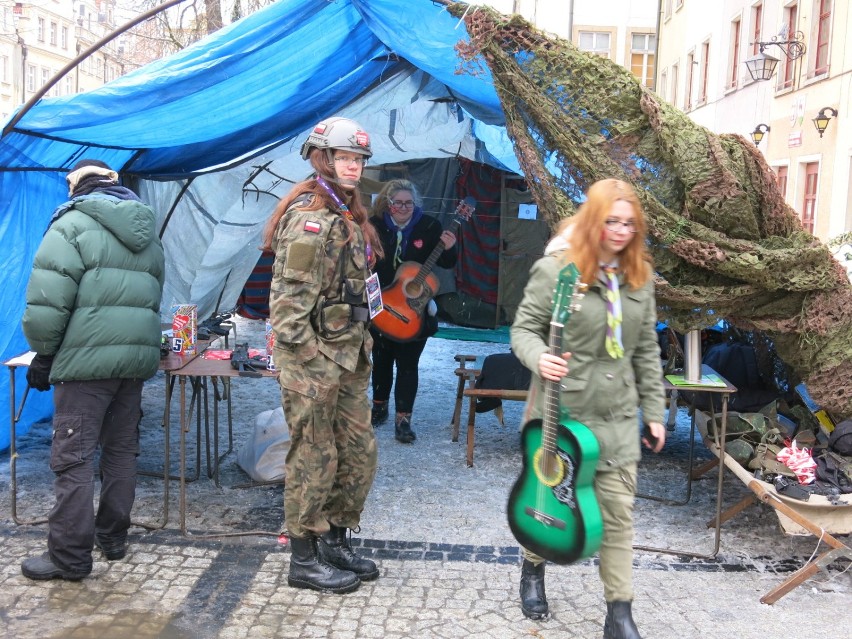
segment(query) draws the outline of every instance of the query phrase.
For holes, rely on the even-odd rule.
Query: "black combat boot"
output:
[[[374,427],[386,422],[388,418],[388,401],[373,401],[371,412],[371,423]]]
[[[632,618],[631,607],[631,601],[616,601],[612,602],[607,602],[607,614],[604,627],[604,639],[641,639],[638,629]]]
[[[337,568],[355,573],[361,581],[368,581],[376,579],[379,575],[379,570],[373,561],[359,556],[353,551],[347,538],[347,529],[342,527],[332,525],[329,532],[321,535],[318,541],[318,550],[320,559],[326,563]]]
[[[395,423],[395,436],[396,440],[402,443],[412,443],[416,438],[416,434],[412,431],[410,422],[411,414],[397,413]]]
[[[360,585],[360,580],[353,572],[339,569],[320,560],[317,554],[317,537],[308,537],[304,538],[290,537],[291,554],[288,583],[291,587],[311,589],[326,592],[341,594],[355,591]]]
[[[522,611],[525,616],[534,620],[542,619],[547,617],[549,610],[545,592],[545,562],[543,561],[537,565],[525,559],[523,560],[520,584],[520,595]]]

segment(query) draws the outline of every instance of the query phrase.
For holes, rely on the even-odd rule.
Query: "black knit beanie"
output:
[[[109,170],[113,169],[105,163],[99,160],[95,159],[82,159],[75,164],[68,172],[72,172],[77,170],[86,166],[94,166],[102,168]]]

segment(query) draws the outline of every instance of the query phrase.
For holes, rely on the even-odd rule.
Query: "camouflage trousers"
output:
[[[377,446],[370,420],[370,410],[367,393],[371,369],[369,360],[361,354],[355,372],[348,372],[320,352],[310,360],[297,366],[298,380],[282,380],[282,401],[291,441],[285,465],[286,475],[284,497],[285,523],[289,534],[298,538],[328,532],[330,524],[351,529],[359,527],[360,516],[375,476],[377,464]],[[281,377],[287,376],[283,368]]]

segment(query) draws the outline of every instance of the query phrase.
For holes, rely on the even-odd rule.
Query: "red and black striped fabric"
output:
[[[273,251],[263,251],[255,267],[246,282],[237,302],[236,313],[242,317],[250,319],[264,319],[269,317],[269,299],[274,255]]]

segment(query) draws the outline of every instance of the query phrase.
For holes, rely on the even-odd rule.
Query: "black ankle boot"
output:
[[[332,525],[330,531],[320,536],[318,540],[318,549],[320,560],[337,568],[355,573],[361,581],[369,581],[375,579],[379,576],[379,570],[373,561],[359,556],[352,550],[347,538],[347,529]]]
[[[545,592],[545,562],[543,561],[537,565],[525,559],[522,565],[520,585],[520,595],[522,611],[525,616],[534,620],[542,619],[547,617],[549,610]]]
[[[311,589],[326,592],[342,594],[354,591],[360,586],[360,580],[353,572],[339,569],[320,560],[317,554],[317,539],[313,537],[300,538],[290,537],[291,554],[288,583],[291,587]]]
[[[416,440],[416,434],[412,431],[410,423],[410,414],[396,414],[395,436],[396,440],[402,443],[411,443]]]
[[[631,601],[616,601],[612,602],[607,602],[607,614],[604,627],[604,639],[641,639],[638,629],[632,618],[631,605]]]
[[[386,422],[388,418],[388,401],[380,402],[374,401],[371,410],[371,423],[374,427]]]

